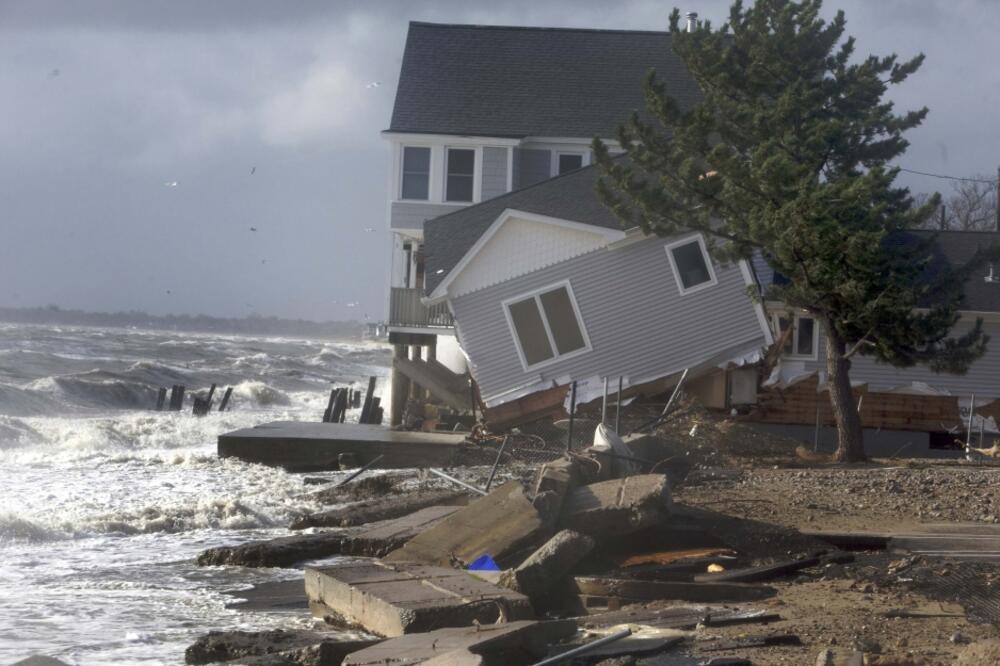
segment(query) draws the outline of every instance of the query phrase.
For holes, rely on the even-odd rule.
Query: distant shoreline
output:
[[[285,336],[347,340],[359,340],[363,338],[364,323],[357,321],[334,321],[320,322],[253,315],[241,318],[223,318],[204,315],[153,315],[139,311],[108,313],[64,309],[54,306],[26,308],[0,307],[0,323],[121,328],[146,330],[269,336]]]

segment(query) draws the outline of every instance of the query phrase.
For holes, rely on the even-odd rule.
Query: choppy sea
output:
[[[369,375],[388,376],[389,350],[380,344],[150,331],[0,324],[0,665],[44,653],[72,664],[182,664],[184,648],[198,635],[212,629],[267,629],[280,620],[273,616],[225,608],[234,600],[229,593],[257,583],[295,578],[296,571],[196,567],[194,557],[205,548],[284,534],[291,517],[312,508],[303,498],[302,478],[277,469],[216,457],[217,434],[271,420],[319,420],[332,385],[364,385]],[[212,383],[234,387],[230,411],[195,418],[191,413],[190,395],[182,412],[154,412],[158,387],[176,384],[204,390]]]

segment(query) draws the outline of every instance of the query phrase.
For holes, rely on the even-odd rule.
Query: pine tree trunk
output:
[[[837,448],[834,459],[841,462],[852,462],[865,460],[861,420],[852,394],[849,374],[850,360],[845,357],[846,345],[829,323],[824,321],[823,325],[827,337],[826,352],[827,356],[828,388],[832,411],[837,429]]]

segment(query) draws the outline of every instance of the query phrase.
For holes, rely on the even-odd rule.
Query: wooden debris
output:
[[[769,580],[810,567],[817,566],[820,562],[820,558],[815,556],[791,560],[782,561],[771,564],[755,567],[729,570],[718,573],[709,573],[696,575],[692,578],[696,582],[704,583],[721,581],[728,582],[756,582]]]
[[[686,630],[692,629],[700,624],[708,626],[722,626],[751,623],[767,623],[780,620],[781,616],[773,612],[749,609],[698,606],[694,607],[676,606],[648,606],[635,604],[628,606],[620,610],[588,615],[576,619],[582,628],[610,627],[622,624],[637,624],[656,628]]]
[[[466,493],[447,490],[417,490],[393,496],[360,501],[344,507],[307,515],[295,520],[291,525],[291,529],[295,530],[313,527],[347,527],[398,518],[430,506],[460,506],[467,502],[468,497]]]
[[[699,651],[712,651],[735,650],[783,645],[802,645],[801,639],[797,635],[776,633],[756,636],[744,636],[733,639],[725,639],[699,642],[695,645]]]
[[[697,548],[691,549],[646,553],[628,556],[618,562],[619,566],[626,567],[632,567],[649,564],[658,564],[663,565],[681,562],[688,560],[699,560],[719,556],[729,558],[736,557],[736,552],[727,548]]]
[[[763,599],[774,595],[777,591],[772,587],[735,583],[705,583],[662,581],[641,581],[625,579],[590,577],[575,577],[576,589],[583,595],[641,601],[668,599],[701,602],[738,601],[747,601]]]
[[[524,595],[490,584],[463,571],[412,563],[391,563],[375,560],[358,560],[322,568],[305,568],[305,590],[310,601],[328,608],[348,622],[382,636],[398,636],[408,633],[416,633],[442,627],[469,625],[476,623],[489,624],[532,617],[531,605]]]
[[[418,562],[450,567],[455,560],[465,565],[488,553],[503,568],[517,563],[516,555],[535,543],[543,527],[541,516],[525,495],[519,481],[510,481],[484,497],[476,499],[437,525],[418,535],[401,548],[388,554],[384,560],[388,562]]]
[[[671,503],[668,481],[665,475],[647,474],[606,481],[577,488],[570,493],[563,508],[562,527],[590,535],[601,536],[629,533],[664,521],[669,512]]]
[[[475,663],[468,661],[470,654],[483,657],[485,663],[496,664],[531,663],[547,654],[548,645],[573,635],[576,631],[576,623],[570,620],[547,622],[515,621],[502,624],[440,629],[426,633],[408,634],[387,640],[349,655],[344,660],[344,666],[369,666],[391,664],[395,666],[407,666],[413,664],[434,664],[445,665]]]

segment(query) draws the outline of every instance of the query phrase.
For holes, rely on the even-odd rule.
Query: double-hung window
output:
[[[402,160],[401,193],[401,199],[408,200],[429,200],[430,163],[431,148],[427,147],[404,146]]]
[[[787,357],[813,360],[817,359],[818,329],[815,319],[809,316],[796,314],[790,317],[778,315],[774,316],[775,325],[779,334],[779,338],[784,336],[791,325],[793,331],[788,336],[782,348],[783,355]]]
[[[527,370],[539,365],[589,350],[589,342],[570,286],[567,282],[508,300],[503,303],[512,333],[524,367]]]
[[[684,295],[717,284],[717,279],[702,236],[698,235],[677,241],[666,246],[666,250],[680,294]]]
[[[447,148],[446,156],[445,202],[472,202],[474,189],[475,150],[462,148]]]

